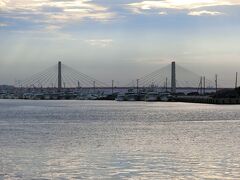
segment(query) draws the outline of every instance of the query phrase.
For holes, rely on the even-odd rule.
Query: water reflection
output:
[[[240,110],[240,106],[222,106],[191,104],[167,103],[122,103],[101,101],[62,101],[59,107],[59,101],[0,101],[0,179],[129,179],[240,179]]]

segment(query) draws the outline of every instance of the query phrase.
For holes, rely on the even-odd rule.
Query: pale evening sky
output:
[[[235,72],[240,70],[240,0],[132,0],[121,0],[117,1],[111,0],[0,0],[0,84],[13,84],[15,79],[23,79],[35,73],[55,64],[60,60],[65,64],[105,82],[110,82],[112,78],[123,84],[142,75],[162,67],[174,60],[179,64],[200,74],[204,74],[210,78],[214,77],[215,72],[219,74],[222,82],[226,84],[233,84]]]

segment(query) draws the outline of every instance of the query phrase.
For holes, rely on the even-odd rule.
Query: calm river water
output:
[[[158,102],[154,103],[140,102],[89,101],[35,101],[13,100],[0,100],[0,180],[9,180],[22,179],[26,180],[49,179],[131,179],[135,180],[180,179],[235,179],[240,180],[240,106],[228,106],[180,103],[168,103]]]

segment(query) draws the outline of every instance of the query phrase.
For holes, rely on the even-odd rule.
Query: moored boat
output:
[[[159,96],[160,95],[156,92],[151,92],[147,93],[147,94],[145,98],[145,101],[157,101]]]
[[[125,100],[125,96],[122,94],[118,94],[118,95],[115,100],[118,101],[124,101]]]
[[[138,97],[139,96],[135,93],[133,92],[129,92],[125,94],[126,100],[129,101],[137,101]]]

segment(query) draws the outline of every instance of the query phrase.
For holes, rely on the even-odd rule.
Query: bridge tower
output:
[[[176,64],[173,60],[171,68],[171,93],[175,94],[176,92]]]
[[[60,60],[58,63],[58,90],[61,90],[62,86],[62,65]]]

